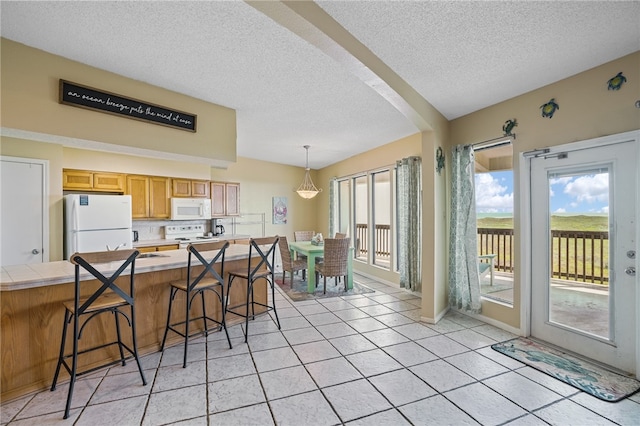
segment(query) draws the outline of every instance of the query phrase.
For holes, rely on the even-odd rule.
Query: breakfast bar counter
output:
[[[3,402],[34,391],[50,387],[58,356],[64,313],[62,302],[74,298],[74,266],[67,260],[38,264],[20,265],[3,267],[0,279],[0,300],[2,317],[0,334],[1,378],[0,382],[1,398]],[[156,252],[152,257],[138,257],[135,264],[135,290],[137,341],[140,355],[159,351],[166,323],[170,289],[169,282],[186,280],[188,254],[186,249]],[[81,345],[92,345],[110,338],[116,334],[113,319],[106,316],[92,321],[83,334]],[[249,245],[231,244],[225,254],[225,280],[228,271],[247,267]],[[246,286],[233,286],[233,292],[229,296],[229,305],[245,304],[246,299]],[[105,348],[86,361],[88,365],[96,364],[114,356],[112,348]],[[84,290],[90,293],[99,287],[99,282],[87,274],[82,277]],[[266,304],[267,298],[267,286],[264,282],[254,287],[256,300]],[[220,318],[219,304],[211,297],[207,302],[207,313]],[[170,332],[168,346],[184,341],[180,336]],[[172,322],[184,317],[184,309],[173,309]],[[227,318],[230,325],[240,322],[240,318],[233,315]],[[192,309],[195,315],[202,311],[197,302]],[[120,277],[116,283],[124,285],[129,281]],[[212,258],[215,252],[203,254],[207,258]],[[217,271],[221,265],[216,264]]]

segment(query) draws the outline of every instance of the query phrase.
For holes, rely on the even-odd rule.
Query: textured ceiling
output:
[[[311,145],[309,160],[311,168],[320,168],[424,129],[424,111],[401,105],[398,84],[405,84],[448,119],[453,119],[570,76],[640,49],[640,2],[594,2],[336,1],[322,1],[302,9],[294,2],[144,2],[0,2],[2,37],[118,74],[237,110],[238,156],[304,167],[305,157],[304,145]],[[379,73],[376,60],[381,60],[390,72]]]

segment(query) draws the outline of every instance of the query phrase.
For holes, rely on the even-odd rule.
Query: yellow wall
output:
[[[285,235],[291,242],[293,239],[293,232],[297,230],[319,230],[317,223],[318,208],[316,199],[306,200],[299,197],[295,191],[304,178],[304,168],[289,166],[239,157],[237,162],[231,165],[227,170],[211,169],[211,179],[233,182],[239,182],[241,186],[241,208],[242,212],[255,213],[265,212],[266,221],[265,235]],[[272,224],[272,197],[287,197],[288,207],[288,219],[286,224],[276,225]],[[317,176],[312,171],[312,179],[316,182]]]
[[[212,164],[216,161],[233,162],[236,158],[236,119],[234,110],[127,78],[54,55],[2,38],[1,43],[1,91],[2,127],[105,143],[119,147],[143,149],[190,156],[201,159],[208,159]],[[66,80],[123,96],[197,115],[197,129],[195,133],[58,103],[60,78]]]
[[[149,175],[208,180],[210,179],[211,167],[207,165],[181,161],[174,161],[138,156],[65,147],[64,151],[64,168],[86,170],[102,171]]]
[[[518,175],[527,171],[519,171],[518,160],[521,152],[640,129],[640,110],[633,105],[640,97],[640,51],[632,54],[547,86],[452,121],[450,146],[473,143],[501,136],[503,123],[509,119],[517,119],[518,125],[514,130],[517,139],[513,142],[514,186],[514,229],[515,247],[530,243],[521,239],[519,209],[520,197],[517,190],[520,180]],[[520,265],[524,260],[518,258],[516,253],[515,266],[514,307],[510,308],[485,301],[482,306],[483,315],[493,318],[517,328],[520,327],[521,291]],[[607,91],[607,81],[621,71],[628,79],[619,91]],[[554,97],[560,108],[551,119],[542,117],[540,107]]]

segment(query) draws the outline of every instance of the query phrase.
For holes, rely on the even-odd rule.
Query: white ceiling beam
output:
[[[419,131],[433,130],[431,120],[442,115],[413,88],[371,51],[314,2],[310,1],[256,1],[249,0],[245,2],[316,47],[341,64],[362,81],[378,93],[399,111],[414,123]]]

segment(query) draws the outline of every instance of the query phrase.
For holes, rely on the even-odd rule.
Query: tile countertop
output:
[[[151,240],[141,240],[133,243],[133,248],[158,246],[178,244],[179,241],[172,239],[155,239]],[[252,237],[250,235],[238,234],[227,234],[223,235],[216,236],[210,241],[214,242],[217,241],[226,240],[247,239]]]
[[[53,262],[7,266],[2,267],[0,278],[0,291],[20,290],[73,282],[75,278],[75,272],[74,265],[67,260]],[[143,258],[136,259],[135,268],[136,274],[157,271],[181,268],[186,267],[188,255],[186,249],[159,251],[157,257]],[[242,259],[248,257],[249,246],[244,244],[231,244],[225,254],[225,261]],[[115,271],[119,263],[110,268],[106,268],[100,272]],[[91,274],[85,273],[81,279],[92,279]],[[213,257],[204,256],[209,259]]]

